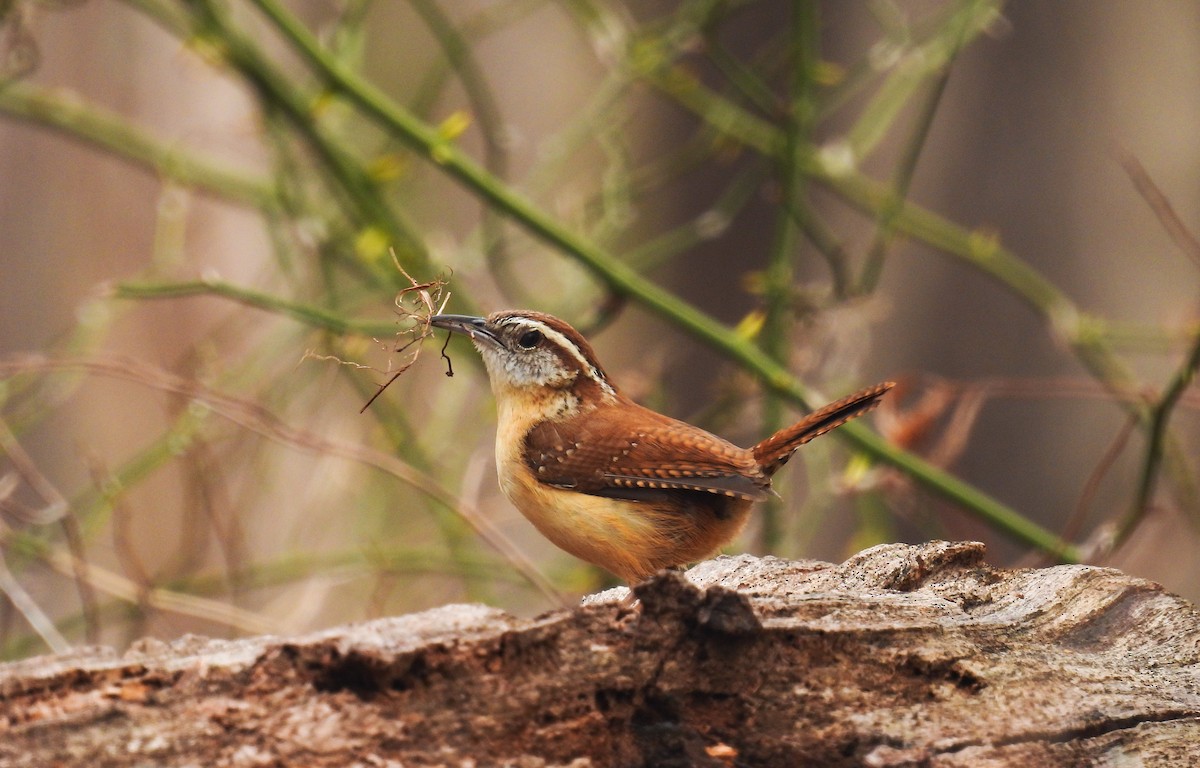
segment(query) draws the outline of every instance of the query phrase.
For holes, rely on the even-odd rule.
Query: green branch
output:
[[[813,75],[820,57],[819,46],[818,10],[814,0],[800,0],[792,5],[789,33],[793,55],[790,74],[790,92],[787,96],[788,109],[785,125],[785,151],[778,164],[782,196],[763,278],[764,315],[760,343],[764,352],[781,366],[789,364],[793,305],[794,263],[800,243],[800,221],[808,218],[803,157],[810,151],[815,103]],[[762,517],[761,543],[768,552],[776,552],[783,538],[779,505],[773,500],[764,506]],[[784,416],[782,404],[777,396],[768,395],[763,402],[762,428],[763,434],[772,434],[781,427]]]
[[[220,296],[242,304],[289,317],[309,326],[338,335],[350,334],[375,338],[393,336],[398,328],[394,323],[367,322],[351,320],[324,309],[292,301],[225,282],[214,280],[195,281],[170,283],[121,283],[112,288],[112,297],[120,299],[169,299],[202,295]]]
[[[88,103],[69,91],[48,89],[21,82],[10,82],[0,87],[0,113],[52,128],[73,139],[83,141],[145,168],[174,183],[207,192],[227,200],[263,210],[273,210],[279,205],[276,191],[268,181],[183,151],[177,145],[157,139],[114,114]]]
[[[218,0],[202,0],[194,4],[197,14],[192,32],[202,39],[219,40],[218,55],[238,71],[255,90],[266,107],[281,114],[309,146],[333,181],[348,218],[365,228],[376,228],[382,236],[381,241],[402,251],[407,262],[422,270],[428,267],[428,254],[424,243],[384,200],[376,182],[350,153],[323,128],[313,109],[315,100],[294,87],[286,76],[268,61],[257,46],[248,38],[237,32]]]
[[[580,237],[522,195],[489,175],[486,170],[454,145],[325,52],[309,31],[274,0],[253,0],[330,87],[336,90],[402,141],[432,161],[475,194],[497,207],[534,235],[576,259],[606,283],[611,290],[635,300],[758,376],[771,391],[785,396],[802,408],[811,408],[811,395],[782,365],[724,325],[672,293],[652,283],[592,242]],[[962,506],[1016,539],[1070,562],[1080,559],[1078,550],[1012,509],[930,463],[889,443],[860,425],[851,423],[836,432],[840,437],[872,457],[903,470],[924,487]],[[776,154],[783,146],[776,128],[764,123],[753,138]],[[907,222],[908,207],[898,217],[898,227]],[[735,124],[735,114],[725,113]]]
[[[1200,336],[1197,336],[1183,366],[1177,372],[1157,404],[1151,409],[1150,428],[1138,488],[1133,507],[1119,526],[1114,541],[1114,548],[1126,540],[1148,510],[1168,443],[1168,430],[1171,413],[1186,390],[1194,381],[1200,362]]]

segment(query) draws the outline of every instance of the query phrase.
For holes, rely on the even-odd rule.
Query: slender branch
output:
[[[288,78],[276,67],[271,64],[251,39],[238,32],[218,0],[201,0],[193,5],[197,11],[195,33],[218,38],[225,61],[238,70],[259,95],[264,104],[282,114],[313,151],[344,196],[343,204],[347,216],[365,227],[378,229],[385,246],[393,246],[404,253],[405,261],[420,269],[427,269],[428,255],[425,244],[384,200],[376,183],[353,156],[322,127],[312,108],[313,100],[292,86]]]
[[[21,82],[9,82],[0,87],[0,112],[54,129],[73,139],[86,142],[149,170],[177,184],[198,189],[230,201],[265,210],[277,208],[278,200],[274,189],[268,181],[181,150],[178,145],[157,139],[114,114],[84,101],[77,95],[64,90],[53,90]]]
[[[484,147],[484,165],[492,175],[502,179],[507,175],[508,158],[502,135],[504,129],[499,108],[483,70],[463,36],[448,19],[434,0],[412,0],[412,6],[421,17],[442,47],[446,59],[457,74],[479,124]]]
[[[789,363],[790,333],[793,317],[794,262],[800,239],[799,218],[808,218],[803,157],[810,150],[810,133],[815,112],[812,74],[820,56],[819,45],[818,8],[814,0],[798,0],[792,3],[789,33],[793,58],[790,74],[790,88],[785,126],[785,151],[778,164],[782,196],[764,276],[764,318],[761,340],[762,350],[778,364],[786,367]],[[761,542],[766,551],[775,552],[783,538],[780,504],[772,501],[765,505],[762,513]],[[768,395],[763,402],[762,434],[772,434],[782,426],[783,404],[777,395]]]
[[[30,626],[54,653],[67,653],[72,646],[59,631],[53,622],[14,576],[8,566],[1,546],[0,549],[0,592],[7,596],[11,605],[24,617]]]
[[[936,75],[928,93],[924,99],[914,127],[893,176],[890,204],[879,211],[876,230],[856,291],[863,293],[873,292],[882,274],[884,258],[895,233],[895,219],[906,203],[908,192],[916,166],[950,76],[951,69],[949,63]]]
[[[446,58],[458,77],[478,123],[483,144],[484,165],[490,174],[503,181],[508,175],[509,159],[504,136],[505,129],[500,110],[487,79],[464,35],[457,30],[434,0],[410,0],[412,7],[421,17],[443,49]],[[482,210],[481,237],[490,263],[495,266],[503,262],[506,249],[501,217],[489,206],[483,205]]]
[[[611,290],[634,299],[761,378],[769,389],[806,408],[812,400],[809,392],[787,370],[735,332],[672,293],[653,284],[595,244],[580,237],[522,195],[497,180],[453,144],[326,53],[307,29],[273,0],[254,0],[322,77],[368,115],[474,192],[508,215],[534,235],[575,258],[606,283]],[[903,470],[921,484],[952,501],[1014,538],[1066,560],[1078,560],[1078,551],[1032,521],[952,475],[889,443],[860,424],[849,424],[836,433],[866,454]],[[776,128],[756,121],[744,125],[737,122],[738,137],[775,155],[779,147]],[[1022,274],[1034,275],[1041,290],[1059,300],[1058,290],[1022,263]],[[811,161],[813,174],[833,182],[837,190],[846,182]],[[916,216],[910,206],[896,217],[901,230]],[[728,125],[723,116],[709,111],[704,115],[721,127]],[[860,180],[855,191],[875,192],[875,188]],[[747,126],[762,125],[750,135],[745,133]],[[952,226],[938,219],[943,233]]]
[[[648,271],[663,265],[671,258],[718,237],[725,233],[761,186],[768,173],[765,163],[755,163],[736,175],[709,208],[688,221],[626,251],[624,257],[626,262],[640,271]]]
[[[1126,540],[1136,527],[1149,508],[1165,453],[1170,417],[1177,403],[1194,380],[1200,363],[1200,336],[1197,335],[1192,348],[1183,365],[1176,373],[1168,387],[1152,410],[1146,452],[1139,477],[1138,487],[1133,506],[1122,522],[1118,526],[1114,542],[1114,547]]]
[[[396,331],[396,324],[349,320],[325,309],[292,301],[218,280],[205,280],[168,283],[121,283],[112,287],[111,296],[120,299],[172,299],[191,296],[209,295],[227,298],[242,304],[289,317],[309,326],[340,335],[351,334],[376,338],[394,335]]]
[[[1118,160],[1140,194],[1150,207],[1167,233],[1178,248],[1198,266],[1200,266],[1200,242],[1180,218],[1168,199],[1150,177],[1136,156],[1119,145],[1116,150]]]
[[[80,572],[90,585],[101,592],[128,602],[167,612],[194,617],[231,627],[250,634],[260,634],[278,631],[278,627],[252,612],[199,596],[184,594],[161,588],[148,589],[120,575],[87,562],[80,562],[70,553],[27,537],[22,537],[6,525],[0,522],[0,543],[26,550],[40,558],[60,573],[73,577]]]
[[[849,131],[845,141],[857,162],[868,156],[889,132],[902,112],[908,109],[916,92],[928,79],[941,77],[960,50],[989,26],[1000,13],[1001,3],[994,0],[975,0],[951,5],[943,18],[932,23],[933,31],[915,45],[907,43],[895,46],[897,59],[888,76],[861,110],[859,119]]]

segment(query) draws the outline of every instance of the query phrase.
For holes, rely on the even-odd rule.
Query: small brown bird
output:
[[[887,381],[830,404],[746,450],[699,428],[642,407],[620,393],[603,371],[590,344],[566,322],[546,314],[527,311],[500,311],[485,318],[456,315],[434,315],[431,325],[469,336],[483,357],[498,408],[496,456],[500,487],[518,510],[558,547],[633,584],[663,569],[704,559],[735,538],[746,523],[752,503],[769,497],[771,477],[801,445],[874,408],[893,384]]]

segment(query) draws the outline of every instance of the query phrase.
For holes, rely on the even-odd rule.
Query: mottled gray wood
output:
[[[1108,569],[1080,566],[1011,571],[987,567],[979,543],[934,543],[874,547],[840,565],[744,556],[711,560],[683,574],[667,574],[639,587],[640,611],[621,608],[622,589],[591,598],[578,608],[524,621],[482,606],[454,606],[297,637],[145,642],[121,656],[106,648],[0,666],[0,764],[11,766],[85,765],[106,766],[415,766],[438,765],[590,766],[781,765],[949,766],[1200,765],[1200,619],[1194,606],[1148,582]]]

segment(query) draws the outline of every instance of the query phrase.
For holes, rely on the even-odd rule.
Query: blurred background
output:
[[[0,639],[6,659],[92,641],[123,645],[142,635],[288,633],[472,599],[531,616],[613,582],[544,542],[497,491],[493,461],[494,407],[474,351],[459,338],[438,358],[441,336],[399,351],[432,308],[467,314],[518,306],[555,313],[587,332],[615,382],[639,401],[748,445],[826,400],[886,378],[902,385],[866,423],[887,442],[829,437],[807,446],[776,481],[782,500],[763,507],[734,550],[837,561],[875,542],[982,539],[995,565],[1041,565],[1073,559],[1120,568],[1198,598],[1195,368],[1200,270],[1200,4],[1160,0],[1138,3],[861,2],[438,0],[16,0],[0,12],[0,554]],[[796,378],[772,392],[732,351],[759,348]],[[663,292],[680,297],[722,328],[719,340],[655,300]],[[411,363],[364,413],[377,386]]]

